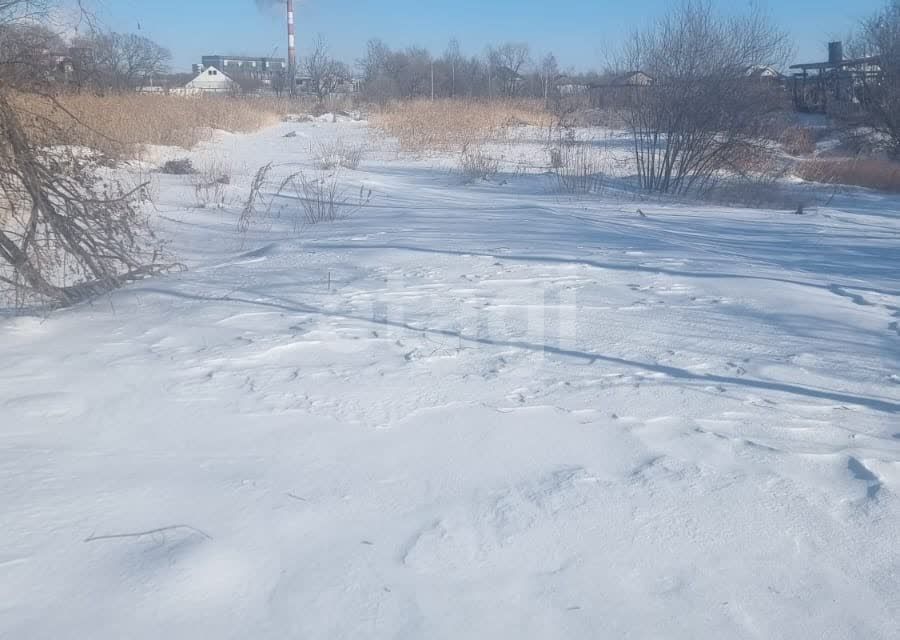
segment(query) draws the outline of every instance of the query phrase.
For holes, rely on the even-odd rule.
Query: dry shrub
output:
[[[327,176],[310,177],[302,172],[290,176],[284,180],[277,194],[282,196],[288,189],[292,190],[295,198],[300,202],[303,215],[302,220],[294,216],[295,231],[306,225],[313,225],[325,222],[333,222],[349,217],[371,201],[372,192],[361,185],[357,194],[342,186],[337,173]]]
[[[342,184],[339,171],[324,175],[310,176],[300,171],[284,177],[277,185],[270,184],[270,175],[274,167],[270,162],[257,171],[251,185],[251,189],[238,223],[239,232],[245,233],[256,225],[269,225],[274,218],[286,219],[297,232],[308,226],[341,220],[351,216],[371,201],[372,191],[361,184],[358,193]],[[265,190],[267,185],[274,187],[269,191]]]
[[[192,174],[192,182],[194,189],[197,208],[205,208],[210,206],[219,207],[224,207],[228,187],[231,183],[231,167],[224,160],[216,158],[208,162]]]
[[[606,159],[602,151],[589,143],[574,143],[572,144],[563,144],[550,150],[551,162],[560,190],[567,193],[578,194],[595,193],[601,191],[606,168]]]
[[[816,159],[799,162],[794,168],[794,173],[805,181],[855,186],[870,188],[892,192],[900,192],[900,164],[884,159],[868,158],[870,159]]]
[[[242,98],[221,96],[187,96],[140,94],[124,94],[101,96],[86,94],[60,95],[55,102],[36,96],[21,94],[16,97],[17,110],[52,120],[68,128],[73,143],[97,150],[115,158],[133,157],[139,154],[141,145],[175,146],[189,149],[210,138],[215,130],[235,132],[250,132],[279,122],[284,115],[296,109],[298,105],[285,99]]]
[[[513,100],[444,100],[416,100],[393,102],[371,114],[370,119],[373,125],[398,140],[402,150],[415,152],[436,151],[458,151],[470,146],[500,139],[510,127],[521,125],[548,127],[553,121],[553,116],[545,110],[541,101]]]
[[[499,173],[500,165],[500,160],[491,156],[480,148],[466,145],[463,149],[460,156],[459,169],[462,174],[469,180],[487,180],[493,177]]]
[[[813,132],[808,129],[800,127],[789,127],[782,132],[779,141],[784,151],[788,154],[794,156],[809,155],[815,152],[816,148],[816,141]]]
[[[318,167],[323,170],[329,170],[337,168],[356,170],[362,161],[366,149],[361,145],[355,145],[339,139],[317,143],[311,152],[315,156]]]
[[[188,158],[180,158],[166,161],[160,169],[161,173],[169,175],[193,175],[197,173],[197,170],[194,166],[192,161]]]

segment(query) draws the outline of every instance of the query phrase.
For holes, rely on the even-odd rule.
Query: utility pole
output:
[[[451,85],[451,97],[455,98],[455,81],[456,61],[457,60],[453,59],[451,65],[451,72],[452,76]]]
[[[435,87],[434,66],[434,62],[432,59],[431,64],[431,101],[433,102],[435,98]]]

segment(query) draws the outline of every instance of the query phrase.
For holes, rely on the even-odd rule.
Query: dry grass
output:
[[[789,127],[782,132],[779,140],[784,151],[788,154],[794,156],[810,155],[816,151],[816,141],[813,132],[808,129],[800,127]]]
[[[416,152],[437,151],[457,151],[502,138],[510,127],[525,124],[548,128],[554,121],[553,115],[546,111],[540,101],[517,100],[513,101],[498,100],[484,101],[450,100],[414,100],[391,103],[370,114],[370,122],[377,128],[398,140],[403,150]]]
[[[806,181],[834,184],[856,186],[869,188],[892,192],[900,192],[900,164],[882,159],[815,159],[797,163],[793,173]]]
[[[490,180],[498,174],[500,169],[500,160],[488,154],[482,149],[478,147],[471,148],[465,145],[460,155],[459,166],[460,173],[469,180]]]
[[[233,132],[250,132],[277,123],[285,114],[302,110],[302,105],[283,99],[264,99],[248,98],[131,94],[103,96],[79,94],[59,96],[55,102],[39,96],[21,95],[17,97],[17,108],[36,117],[45,117],[66,128],[70,135],[69,143],[85,146],[117,158],[138,156],[142,145],[176,146],[189,149],[210,137],[215,129]]]
[[[331,140],[332,141],[319,142],[311,147],[311,153],[316,159],[318,167],[322,170],[329,170],[337,168],[357,170],[365,154],[365,146],[351,144],[341,139]]]

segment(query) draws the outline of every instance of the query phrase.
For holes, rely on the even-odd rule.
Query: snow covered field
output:
[[[225,136],[192,154],[195,164],[215,162],[232,168],[225,208],[198,208],[188,177],[154,175],[158,226],[188,270],[133,285],[88,305],[39,317],[0,316],[0,638],[897,638],[900,620],[900,200],[857,191],[799,217],[781,212],[640,203],[620,194],[573,198],[554,192],[551,180],[534,172],[470,184],[450,170],[450,157],[410,159],[391,151],[361,122],[286,124],[250,136]],[[312,167],[311,140],[367,141],[370,152],[359,170],[342,174],[350,187],[372,189],[371,203],[350,219],[293,233],[286,218],[239,235],[236,222],[254,170],[273,160],[276,176]]]

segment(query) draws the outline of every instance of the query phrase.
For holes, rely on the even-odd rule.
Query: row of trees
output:
[[[40,23],[29,20],[12,20],[0,24],[0,74],[9,81],[38,83],[52,80],[65,83],[76,89],[91,89],[105,91],[123,91],[139,87],[168,72],[171,55],[167,49],[141,35],[99,31],[66,41],[56,32]]]
[[[555,57],[551,53],[535,62],[526,43],[509,43],[488,47],[482,56],[464,56],[457,41],[452,40],[442,55],[435,58],[427,49],[416,47],[394,50],[378,39],[368,42],[366,54],[358,63],[365,96],[375,101],[419,97],[548,97],[554,92],[561,74]],[[160,81],[168,74],[171,55],[167,49],[141,35],[99,31],[67,41],[51,29],[34,21],[15,21],[0,25],[0,62],[5,76],[42,81],[52,78],[76,90],[124,91]],[[298,72],[307,79],[310,91],[322,99],[355,75],[351,67],[331,55],[326,41],[319,35],[312,43],[309,54],[298,62]],[[284,86],[284,78],[275,78],[273,88]],[[178,74],[179,82],[188,77]]]
[[[499,97],[549,97],[555,90],[562,75],[555,57],[551,52],[535,62],[528,44],[512,42],[488,47],[482,56],[468,56],[462,53],[458,40],[451,40],[444,52],[435,58],[427,49],[419,47],[392,49],[381,40],[373,39],[368,42],[365,56],[358,62],[366,97],[375,101],[421,97],[452,98],[459,97],[476,98]],[[585,76],[581,81],[590,81],[593,77]]]

